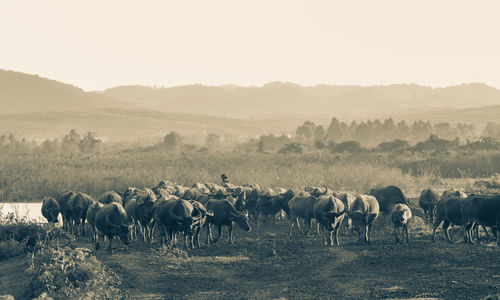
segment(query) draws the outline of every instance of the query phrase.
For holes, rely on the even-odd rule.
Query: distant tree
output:
[[[214,133],[210,133],[207,138],[206,141],[207,148],[211,149],[215,149],[220,147],[221,145],[221,137],[218,135]]]
[[[79,151],[79,147],[78,146],[80,142],[81,138],[79,134],[75,131],[77,130],[72,129],[67,135],[65,135],[62,141],[62,147],[61,147],[63,152],[67,152],[71,153]]]
[[[98,139],[95,137],[95,133],[89,131],[80,141],[78,145],[80,152],[85,153],[89,153],[97,151],[102,141]]]
[[[279,153],[283,154],[292,153],[302,153],[303,151],[301,144],[296,142],[294,143],[290,143],[283,146],[284,147],[279,150]]]
[[[341,123],[335,118],[334,117],[331,121],[326,133],[327,135],[327,139],[330,140],[335,140],[342,141],[345,133],[344,128],[342,128]]]
[[[316,141],[320,140],[324,140],[326,136],[326,132],[323,126],[321,125],[314,127],[313,137]]]
[[[404,149],[409,148],[409,144],[406,140],[397,139],[396,140],[388,142],[384,142],[380,143],[377,147],[378,150],[384,152],[391,152],[400,151]]]
[[[298,139],[304,141],[309,142],[313,140],[314,135],[314,131],[316,127],[315,123],[310,121],[306,121],[303,125],[299,126],[296,130],[296,134]]]
[[[171,131],[170,133],[166,135],[163,139],[163,145],[167,148],[172,149],[180,147],[182,144],[182,137],[176,132],[175,131]]]
[[[259,140],[257,147],[257,152],[259,153],[263,153],[264,151],[264,142],[261,140]]]
[[[326,146],[324,141],[319,139],[315,141],[314,146],[317,149],[324,149],[325,147]]]
[[[346,141],[335,145],[331,150],[333,152],[340,152],[338,153],[345,152],[351,152],[349,153],[359,152],[363,150],[360,143],[357,141]]]

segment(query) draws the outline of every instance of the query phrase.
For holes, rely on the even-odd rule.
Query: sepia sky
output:
[[[303,85],[330,84],[359,84],[364,85],[402,83],[415,83],[436,86],[459,84],[465,82],[482,82],[500,88],[500,1],[404,1],[398,0],[382,1],[236,1],[108,1],[8,1],[0,0],[0,68],[30,73],[73,84],[87,90],[102,89],[119,85],[134,84],[169,86],[197,83],[212,85],[228,84],[259,85],[272,81],[289,81]]]

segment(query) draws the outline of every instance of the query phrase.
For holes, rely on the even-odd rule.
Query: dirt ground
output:
[[[122,287],[134,299],[182,298],[189,299],[325,299],[420,298],[477,299],[500,292],[500,250],[491,244],[485,245],[466,245],[461,243],[449,244],[439,231],[436,244],[430,243],[430,236],[414,237],[409,246],[394,243],[391,228],[379,225],[374,228],[373,245],[357,245],[357,236],[340,236],[340,247],[327,247],[322,245],[321,238],[315,235],[306,237],[296,232],[291,240],[288,236],[288,226],[284,221],[274,225],[252,226],[252,232],[245,232],[238,227],[235,231],[235,244],[228,245],[227,234],[214,246],[208,247],[203,243],[201,249],[187,250],[188,256],[183,256],[181,251],[161,249],[158,243],[148,244],[134,240],[127,252],[119,240],[114,241],[114,252],[111,257],[104,249],[94,252],[98,258],[122,277]],[[80,237],[77,243],[94,250],[88,237]]]

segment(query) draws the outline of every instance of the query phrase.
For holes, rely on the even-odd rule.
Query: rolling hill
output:
[[[482,125],[489,121],[497,122],[500,111],[500,90],[483,84],[474,83],[442,88],[433,88],[412,84],[401,84],[385,86],[340,86],[330,85],[302,86],[292,83],[272,82],[260,87],[245,87],[233,85],[217,86],[192,85],[167,88],[140,86],[124,86],[112,88],[103,91],[87,92],[77,87],[34,75],[0,69],[0,134],[12,134],[30,139],[41,139],[61,137],[72,129],[82,132],[93,131],[100,136],[115,140],[157,138],[173,130],[197,140],[212,132],[238,140],[267,133],[282,134],[294,133],[296,128],[307,119],[327,126],[333,117],[346,121],[392,117],[409,121],[419,119],[435,122],[464,122]]]
[[[21,113],[57,111],[78,111],[111,107],[120,107],[124,105],[131,106],[118,100],[107,97],[101,94],[86,92],[79,88],[53,80],[48,79],[33,75],[18,72],[2,70],[0,68],[0,114]]]
[[[495,105],[500,105],[500,90],[483,84],[474,83],[442,88],[433,88],[411,84],[404,84],[385,86],[334,86],[322,85],[306,87],[290,83],[273,82],[260,87],[222,86],[213,86],[193,85],[168,88],[157,88],[141,86],[126,86],[109,89],[102,92],[103,95],[147,108],[161,111],[228,116],[239,118],[265,119],[283,116],[295,116],[304,119],[315,117],[321,118],[335,116],[342,117],[346,119],[362,119],[376,117],[382,115],[441,109],[445,108],[454,109],[461,109]]]

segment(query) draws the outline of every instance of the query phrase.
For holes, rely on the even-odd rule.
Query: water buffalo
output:
[[[208,216],[205,225],[207,229],[207,237],[206,244],[212,243],[214,244],[218,241],[222,234],[222,226],[228,226],[229,243],[232,244],[233,242],[233,238],[232,233],[234,226],[233,222],[237,223],[241,228],[247,231],[252,230],[249,224],[248,213],[246,212],[238,212],[230,202],[226,200],[218,200],[212,199],[207,202],[206,209],[214,213],[212,216]],[[216,238],[212,238],[211,225],[217,226],[218,234]]]
[[[371,243],[371,234],[374,220],[378,217],[380,211],[379,207],[379,203],[375,197],[368,195],[358,195],[352,204],[351,210],[347,212],[349,216],[352,220],[353,227],[358,233],[358,243]]]
[[[272,218],[272,222],[274,225],[275,221],[274,216],[282,210],[289,216],[289,211],[288,202],[294,197],[295,193],[292,189],[289,189],[284,192],[279,194],[268,194],[260,196],[257,201],[257,207],[258,215],[262,215],[266,217],[269,216]]]
[[[472,238],[472,231],[474,223],[481,225],[485,230],[487,232],[485,227],[494,228],[493,231],[497,238],[497,245],[500,246],[500,238],[498,232],[500,224],[500,194],[490,194],[480,195],[472,194],[460,203],[461,205],[462,217],[467,224],[466,228],[467,232],[466,237],[468,242],[473,243]],[[478,235],[477,231],[475,235]]]
[[[403,240],[405,238],[407,244],[409,244],[408,223],[409,220],[412,216],[411,210],[407,205],[403,204],[397,204],[393,206],[391,218],[393,224],[394,230],[395,239],[396,243],[400,243],[399,237],[398,237],[400,229],[402,229],[401,235]],[[405,237],[406,234],[406,239]]]
[[[388,186],[383,188],[374,188],[369,191],[368,195],[374,196],[379,203],[380,211],[386,213],[391,213],[393,205],[399,203],[408,205],[408,202],[401,189],[395,186]]]
[[[97,209],[95,215],[95,227],[98,233],[95,245],[96,250],[98,250],[100,246],[100,239],[106,236],[109,242],[108,251],[112,254],[112,240],[114,236],[118,236],[126,246],[129,244],[129,230],[132,225],[124,209],[121,204],[114,202],[111,203],[98,208]]]
[[[338,229],[343,220],[346,207],[342,201],[333,196],[319,198],[315,203],[313,210],[313,214],[318,222],[323,233],[323,241],[324,245],[329,245],[333,246],[334,241],[339,246],[338,237]],[[334,239],[332,239],[332,234],[334,235]]]
[[[147,194],[141,194],[137,195],[135,205],[135,209],[133,217],[136,226],[138,226],[140,231],[143,236],[145,242],[150,242],[152,239],[152,227],[150,223],[151,222],[154,203],[156,202],[156,195],[150,189],[146,189]]]
[[[122,198],[122,205],[125,206],[127,202],[128,201],[136,196],[138,189],[134,187],[127,187],[127,189],[121,194]]]
[[[94,202],[88,207],[86,215],[86,219],[89,224],[91,228],[92,236],[92,240],[94,243],[97,239],[97,231],[95,225],[95,220],[96,214],[98,209],[104,206],[105,205],[99,202]]]
[[[198,222],[194,225],[193,231],[191,237],[190,244],[192,248],[196,247],[200,248],[199,238],[200,236],[200,232],[204,225],[206,221],[207,216],[213,217],[211,216],[215,215],[211,211],[207,210],[205,206],[199,202],[198,201],[190,200],[192,201],[188,201],[193,205],[194,210],[193,215],[198,216],[199,214],[200,218]],[[186,238],[190,237],[189,232],[185,235],[185,239]]]
[[[307,236],[310,228],[311,228],[311,223],[314,216],[313,209],[314,211],[314,206],[317,200],[317,198],[313,196],[306,192],[300,192],[291,199],[288,203],[289,211],[290,215],[289,224],[289,236],[292,237],[292,228],[296,222],[297,226],[302,233]],[[303,219],[307,227],[306,231],[303,231],[300,225],[299,218]]]
[[[433,229],[432,242],[435,242],[435,236],[437,228],[443,221],[443,225],[442,227],[447,240],[451,243],[453,243],[449,235],[449,229],[450,225],[465,226],[464,221],[462,214],[461,207],[461,203],[464,199],[463,197],[454,195],[447,195],[443,194],[443,195],[437,204],[436,211],[436,216]],[[467,237],[465,237],[465,241],[467,241]]]
[[[163,246],[165,243],[165,235],[168,234],[168,244],[175,243],[175,234],[178,232],[182,232],[189,235],[193,235],[194,228],[199,221],[201,216],[194,208],[192,204],[189,201],[181,199],[174,199],[172,200],[162,200],[153,208],[154,223],[159,228],[160,234],[160,239]],[[185,244],[186,248],[190,247],[186,244]]]
[[[122,198],[117,192],[111,191],[106,191],[108,192],[104,192],[99,198],[98,202],[102,203],[103,204],[110,204],[111,202],[115,202],[120,204],[123,205]]]
[[[47,220],[48,223],[57,223],[58,221],[58,215],[60,211],[59,204],[56,199],[52,198],[53,197],[43,198],[41,210],[42,214]]]
[[[343,203],[347,210],[348,211],[352,208],[352,204],[356,198],[356,195],[350,192],[339,192],[336,197],[343,202]],[[348,214],[344,215],[343,223],[342,223],[346,233],[352,232],[352,221]]]
[[[70,225],[70,230],[72,234],[78,235],[79,228],[82,235],[85,235],[85,223],[87,210],[91,203],[95,202],[90,195],[83,193],[79,192],[73,196],[69,198],[66,204],[66,207],[69,213]]]
[[[71,220],[70,215],[67,204],[69,199],[75,196],[76,194],[75,192],[71,191],[64,191],[57,199],[57,200],[60,210],[63,222],[63,229],[67,231],[69,231],[71,227]]]
[[[426,217],[431,223],[433,222],[436,206],[439,200],[439,196],[437,193],[430,189],[424,189],[423,191],[422,189],[419,199],[419,204],[420,206],[423,210]]]
[[[138,225],[136,224],[138,223],[137,218],[135,214],[137,203],[137,199],[135,198],[131,198],[133,199],[128,200],[124,207],[125,210],[129,219],[132,223],[133,225],[130,231],[130,240],[137,239],[138,233],[140,230]]]

